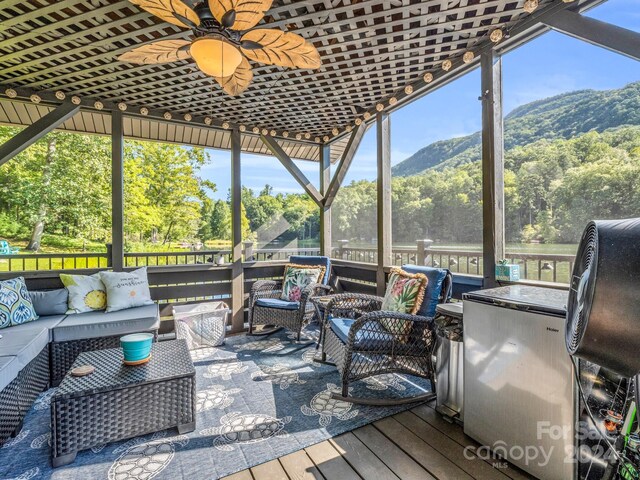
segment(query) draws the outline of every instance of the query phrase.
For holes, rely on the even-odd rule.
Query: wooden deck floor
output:
[[[415,480],[442,479],[463,480],[480,479],[517,480],[534,478],[517,468],[507,464],[482,460],[476,457],[469,459],[465,457],[465,448],[469,446],[471,451],[479,445],[464,434],[460,426],[451,424],[442,419],[430,405],[421,405],[410,410],[381,420],[347,433],[288,455],[226,477],[225,480],[305,480],[309,479],[346,480]]]

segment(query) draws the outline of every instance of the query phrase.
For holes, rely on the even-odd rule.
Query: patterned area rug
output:
[[[330,391],[339,391],[339,376],[334,367],[314,363],[315,346],[295,342],[293,336],[282,331],[267,337],[232,336],[221,348],[200,349],[192,353],[197,375],[197,426],[195,432],[179,436],[174,429],[111,444],[99,446],[79,453],[74,464],[56,469],[50,467],[50,419],[49,402],[53,389],[42,394],[29,412],[21,433],[0,449],[0,479],[131,480],[169,479],[210,480],[222,477],[290,453],[414,406],[408,405],[390,408],[356,405],[330,399]],[[407,396],[430,391],[429,381],[397,375],[384,375],[354,383],[352,394],[359,396]],[[318,330],[311,327],[304,332],[307,337],[315,338]]]

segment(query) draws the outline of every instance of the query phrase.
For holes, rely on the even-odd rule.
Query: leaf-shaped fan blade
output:
[[[292,32],[286,32],[279,30],[258,29],[247,32],[240,41],[245,44],[242,51],[248,58],[264,64],[294,68],[313,69],[318,69],[321,65],[319,53],[313,45],[302,37]]]
[[[192,28],[200,24],[200,20],[196,13],[181,0],[129,0],[133,3],[139,6],[150,13],[160,18],[165,21],[181,27]]]
[[[220,84],[226,93],[232,96],[236,96],[242,94],[249,86],[253,78],[253,73],[250,64],[247,59],[243,57],[241,64],[237,68],[234,74],[230,76],[222,78],[220,77],[214,77],[216,81]]]
[[[172,62],[190,58],[188,46],[192,43],[186,40],[163,40],[138,47],[119,56],[118,59],[120,61],[137,64],[156,64]]]
[[[226,17],[234,19],[233,23],[225,26],[234,30],[247,30],[254,27],[263,18],[265,13],[271,6],[273,0],[209,0],[209,6],[212,13],[217,20],[222,24],[225,16],[228,12],[235,11],[235,17]]]

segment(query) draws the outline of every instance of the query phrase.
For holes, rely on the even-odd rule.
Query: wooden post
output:
[[[495,278],[495,267],[497,260],[504,258],[505,252],[504,219],[504,158],[502,91],[502,81],[501,58],[493,51],[483,52],[481,57],[482,121],[483,126],[482,135],[483,202],[483,267],[484,287],[489,288],[497,285]]]
[[[376,121],[377,131],[377,246],[378,260],[376,280],[377,284],[377,291],[379,295],[384,295],[386,287],[386,281],[384,267],[392,265],[391,255],[392,251],[391,212],[391,187],[390,116],[386,113],[378,113]]]
[[[118,111],[111,112],[112,127],[112,231],[111,265],[114,271],[122,271],[124,264],[124,153],[123,118],[122,112]]]
[[[232,286],[232,332],[241,332],[244,328],[244,279],[242,261],[243,246],[242,231],[241,167],[241,135],[238,129],[234,129],[231,133],[231,160],[232,164],[231,199],[232,221],[232,270],[231,274]]]
[[[253,241],[243,241],[244,251],[244,261],[246,262],[250,262],[254,261],[253,248]]]
[[[320,191],[323,197],[323,204],[320,208],[320,254],[326,256],[331,257],[332,246],[331,217],[331,206],[324,205],[324,197],[326,194],[331,180],[330,169],[330,145],[323,145],[319,147],[320,153],[319,159],[320,175]]]

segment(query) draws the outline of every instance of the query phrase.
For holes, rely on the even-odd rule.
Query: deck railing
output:
[[[416,247],[394,247],[392,251],[392,265],[415,264],[448,268],[455,273],[475,275],[482,275],[483,269],[482,252],[462,249],[432,249],[419,241]],[[109,267],[109,255],[105,253],[60,253],[56,254],[21,254],[0,256],[0,272],[48,270],[62,270],[104,268]],[[568,284],[575,259],[575,255],[538,254],[507,252],[507,261],[521,265],[521,279]],[[231,250],[198,250],[200,251],[125,253],[125,267],[188,265],[223,265],[231,263]],[[286,261],[291,255],[320,255],[319,248],[290,248],[254,249],[252,243],[246,242],[243,246],[243,260],[247,262]],[[377,249],[368,247],[353,247],[342,245],[333,249],[332,258],[354,262],[373,264],[377,263]]]

